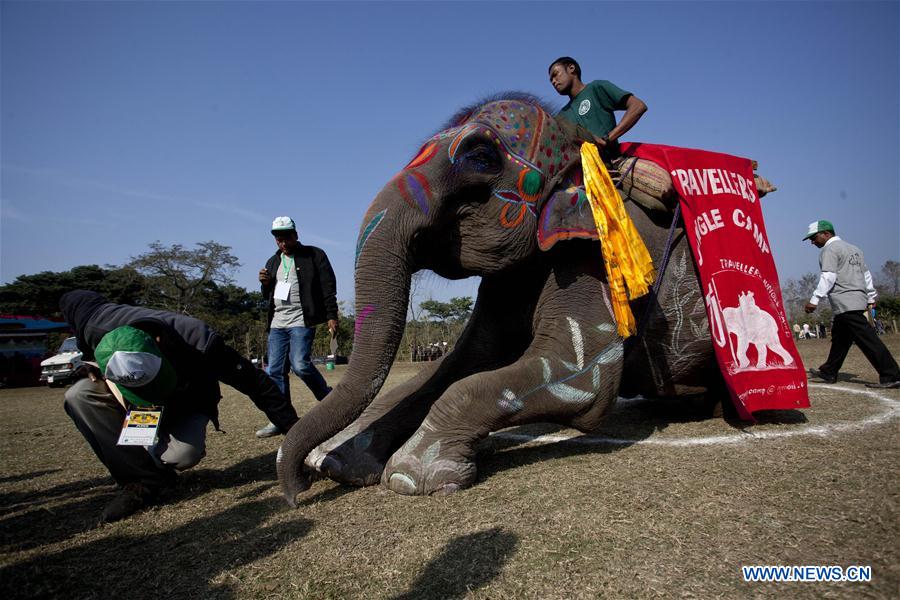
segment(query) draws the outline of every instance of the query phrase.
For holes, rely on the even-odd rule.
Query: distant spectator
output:
[[[327,255],[321,249],[300,243],[294,220],[283,215],[272,222],[271,233],[278,249],[258,274],[262,293],[268,304],[268,343],[269,373],[286,397],[290,399],[288,374],[292,370],[306,385],[318,401],[324,398],[332,391],[311,360],[311,351],[317,325],[326,322],[333,337],[338,325],[338,306],[336,296],[336,279]],[[265,438],[280,434],[279,428],[271,422],[256,432],[256,437]]]

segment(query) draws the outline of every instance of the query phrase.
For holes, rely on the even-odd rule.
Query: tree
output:
[[[429,319],[443,322],[447,320],[453,315],[454,311],[451,304],[430,299],[420,303],[420,309],[426,312]]]
[[[900,317],[900,295],[880,296],[877,302],[877,312],[880,317],[895,319]]]
[[[452,346],[462,331],[470,315],[473,302],[472,297],[454,297],[448,302],[442,302],[431,299],[425,301],[420,304],[420,309],[426,313],[429,321],[437,325],[438,329],[437,335],[420,326],[416,326],[413,330],[417,339],[423,339],[427,342],[447,342],[448,346]]]
[[[786,315],[791,323],[800,323],[807,322],[811,324],[818,321],[827,323],[832,319],[832,313],[827,303],[820,303],[815,315],[806,315],[804,308],[811,297],[818,283],[819,277],[817,273],[810,272],[795,280],[791,278],[782,284],[782,294]]]
[[[336,332],[336,337],[338,344],[337,355],[342,356],[349,356],[352,351],[355,329],[355,316],[351,314],[348,315],[344,314],[346,309],[344,301],[338,301],[339,308],[338,325]],[[312,354],[315,356],[326,356],[331,354],[330,345],[331,336],[328,327],[320,324],[317,328],[312,348]]]
[[[472,297],[455,297],[450,299],[451,318],[458,322],[465,321],[468,319],[471,314],[473,301]]]
[[[893,295],[895,296],[900,295],[900,262],[891,260],[887,260],[881,268],[879,283],[882,293]]]
[[[66,292],[77,289],[95,291],[103,295],[112,302],[131,304],[136,304],[143,294],[144,279],[136,270],[126,267],[122,268],[108,265],[104,268],[94,265],[82,265],[63,272],[46,271],[31,275],[20,275],[11,283],[0,287],[0,312],[47,316],[59,316],[59,298]]]
[[[166,247],[157,241],[150,244],[150,251],[133,258],[128,265],[143,275],[146,279],[144,300],[146,304],[156,305],[171,311],[191,314],[201,308],[203,295],[210,293],[217,286],[229,285],[233,283],[232,273],[240,266],[238,259],[230,253],[231,248],[213,241],[197,243],[198,249],[188,250],[179,243]]]
[[[266,322],[267,305],[260,291],[252,291],[230,284],[221,286],[211,285],[201,291],[199,298],[199,305],[193,314],[206,322],[222,336],[226,342],[249,357],[264,355],[267,347]]]

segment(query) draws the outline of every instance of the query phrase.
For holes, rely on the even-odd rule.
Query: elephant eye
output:
[[[500,157],[496,149],[493,145],[485,144],[478,144],[465,152],[463,156],[463,161],[466,166],[477,172],[494,174],[499,173],[502,167]]]

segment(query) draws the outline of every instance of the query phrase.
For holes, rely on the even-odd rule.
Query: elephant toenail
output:
[[[410,477],[401,473],[392,473],[389,479],[389,487],[392,491],[403,494],[410,495],[416,494],[417,490],[415,481]]]

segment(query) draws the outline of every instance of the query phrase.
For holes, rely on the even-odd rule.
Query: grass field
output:
[[[756,425],[739,428],[683,402],[621,401],[602,429],[589,437],[548,425],[519,428],[485,440],[478,455],[479,475],[474,487],[447,497],[403,497],[378,487],[359,489],[319,480],[302,497],[299,509],[289,509],[280,496],[273,463],[280,439],[256,440],[253,432],[267,421],[246,398],[226,387],[220,408],[223,433],[209,432],[207,458],[156,506],[116,524],[97,526],[98,516],[116,488],[62,409],[63,390],[42,388],[0,390],[0,595],[5,598],[46,597],[85,598],[510,598],[687,597],[896,598],[900,589],[898,498],[900,391],[870,391],[862,385],[878,377],[855,347],[837,385],[811,384],[812,409],[772,414]],[[871,583],[749,583],[742,581],[741,565],[871,565]],[[798,341],[806,367],[818,367],[828,350],[827,340]],[[297,379],[293,380],[294,402],[303,413],[313,400]],[[414,365],[396,365],[386,386],[396,385],[416,372]],[[883,337],[895,356],[900,356],[900,335]],[[333,385],[346,367],[324,373]]]

